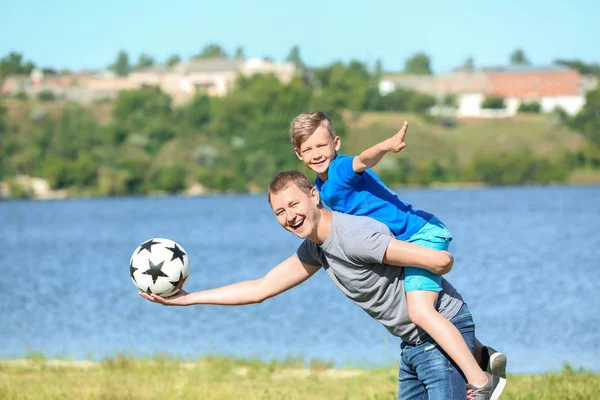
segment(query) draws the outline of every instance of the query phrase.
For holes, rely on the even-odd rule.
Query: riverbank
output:
[[[146,360],[134,359],[119,355],[98,362],[85,360],[78,361],[49,359],[34,355],[26,359],[0,361],[0,398],[7,400],[75,399],[80,400],[105,399],[205,399],[313,399],[317,400],[354,399],[397,399],[397,368],[392,366],[378,369],[364,369],[350,368],[332,369],[328,363],[315,360],[306,365],[296,359],[266,363],[258,361],[240,360],[223,357],[209,357],[194,361],[184,361],[161,356]],[[541,374],[510,375],[503,399],[594,399],[600,391],[600,374],[583,371],[576,371],[566,366],[559,372],[549,372]]]

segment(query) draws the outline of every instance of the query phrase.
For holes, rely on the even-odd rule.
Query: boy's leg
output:
[[[406,293],[409,310],[409,315],[412,321],[427,333],[447,354],[458,366],[467,379],[467,382],[478,388],[486,384],[488,380],[487,376],[476,361],[470,349],[458,329],[435,309],[438,293],[429,291],[411,291]]]
[[[472,349],[467,346],[461,334],[451,322],[437,312],[436,307],[438,293],[441,289],[441,277],[423,269],[409,267],[405,269],[405,289],[410,320],[427,332],[446,352],[459,367],[466,377],[468,382],[474,386],[480,387],[486,384],[488,380],[487,376],[473,357]],[[451,234],[439,220],[435,219],[428,223],[420,230],[409,238],[409,242],[430,248],[441,250],[447,250],[451,239]]]

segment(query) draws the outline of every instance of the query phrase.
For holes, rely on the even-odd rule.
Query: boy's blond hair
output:
[[[335,130],[332,121],[327,115],[322,112],[311,112],[307,113],[303,113],[297,116],[292,122],[290,126],[290,139],[294,147],[297,149],[315,132],[317,128],[321,126],[325,127],[332,137],[336,136]]]

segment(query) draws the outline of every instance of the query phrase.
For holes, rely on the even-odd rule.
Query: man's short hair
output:
[[[314,187],[313,183],[309,180],[307,176],[301,172],[296,170],[290,170],[288,171],[280,172],[273,178],[268,188],[268,196],[269,204],[271,204],[271,195],[277,194],[293,184],[298,187],[301,191],[310,196],[312,188]]]
[[[335,130],[332,121],[327,115],[322,112],[309,112],[307,113],[303,113],[297,116],[292,122],[290,126],[290,139],[295,148],[299,149],[302,144],[315,132],[317,128],[321,126],[325,127],[332,137],[336,136]]]

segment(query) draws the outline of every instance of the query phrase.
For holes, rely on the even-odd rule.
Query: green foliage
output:
[[[226,52],[219,44],[215,43],[211,43],[206,45],[199,54],[193,57],[197,59],[202,58],[224,58],[228,57]]]
[[[481,181],[491,185],[511,185],[522,184],[563,182],[567,177],[568,172],[564,167],[564,163],[553,162],[546,158],[533,156],[529,149],[524,149],[514,153],[497,156],[482,154],[476,154],[474,161],[474,169],[476,173]]]
[[[442,103],[441,101],[442,106],[455,109],[459,106],[458,102],[458,98],[456,94],[450,93],[446,93],[443,98],[442,97]]]
[[[47,89],[43,89],[45,90],[40,91],[37,95],[38,100],[46,102],[48,102],[56,100],[56,96],[53,91]]]
[[[592,74],[600,77],[600,64],[596,63],[586,63],[580,60],[572,60],[558,59],[554,61],[555,64],[560,65],[577,70],[580,74]]]
[[[318,82],[319,89],[318,96],[315,97],[315,106],[311,108],[322,110],[338,110],[349,109],[355,111],[360,111],[364,103],[366,94],[369,87],[370,76],[366,66],[362,63],[355,61],[351,61],[347,66],[340,62],[335,63],[328,67],[317,69],[313,71]]]
[[[9,192],[11,197],[17,199],[27,199],[32,197],[33,193],[31,189],[20,184],[13,178],[9,178],[6,182]]]
[[[67,187],[74,182],[72,174],[72,170],[69,166],[68,161],[61,157],[54,155],[50,155],[43,161],[43,172],[42,176],[47,180],[51,188],[56,189],[61,189]]]
[[[155,188],[170,193],[176,193],[186,188],[185,181],[187,172],[185,167],[181,165],[174,165],[159,169],[154,178]]]
[[[199,93],[194,95],[190,101],[177,110],[178,114],[177,121],[184,121],[187,126],[195,131],[199,131],[205,128],[207,123],[209,123],[211,119],[211,99],[205,94]]]
[[[2,83],[5,78],[10,75],[27,75],[31,73],[36,66],[31,62],[25,62],[21,53],[11,52],[6,56],[0,59],[0,83]]]
[[[150,67],[154,65],[155,62],[153,57],[150,56],[144,53],[140,54],[140,55],[136,65],[135,64],[134,70],[142,70]]]
[[[29,97],[25,91],[21,90],[15,92],[13,96],[14,99],[22,101],[25,101],[29,99]]]
[[[245,60],[246,58],[244,50],[240,45],[239,47],[237,47],[234,53],[234,58],[236,59]]]
[[[211,97],[198,93],[185,103],[174,106],[171,97],[154,86],[120,92],[115,100],[108,103],[80,106],[64,102],[53,104],[4,100],[11,107],[10,122],[0,105],[0,177],[5,178],[19,174],[46,177],[53,188],[104,195],[144,194],[156,191],[175,193],[196,182],[216,191],[241,192],[263,190],[275,173],[285,169],[304,168],[295,156],[289,138],[289,123],[301,112],[320,110],[332,117],[338,135],[344,137],[343,153],[354,154],[390,136],[406,118],[411,122],[411,137],[418,138],[401,157],[387,156],[377,170],[388,185],[423,185],[458,182],[481,182],[492,184],[546,183],[566,180],[571,171],[600,169],[600,151],[589,143],[598,143],[600,105],[598,90],[588,93],[587,104],[576,118],[557,112],[555,116],[519,116],[501,121],[457,122],[451,119],[439,120],[429,115],[429,109],[437,103],[434,97],[400,87],[383,97],[377,87],[384,67],[378,61],[371,72],[365,63],[354,61],[348,63],[336,62],[321,68],[306,71],[286,85],[273,75],[240,76],[234,89],[225,97]],[[504,107],[503,98],[487,99],[484,106]],[[456,98],[447,95],[441,102],[446,108],[455,106]],[[122,52],[118,64],[129,67],[126,53]],[[223,52],[215,47],[206,47],[204,55]],[[566,124],[584,133],[585,139],[566,128]],[[560,141],[560,149],[544,153],[549,148],[554,149]],[[522,143],[533,151],[520,150]],[[299,48],[290,55],[299,57]]]
[[[306,67],[302,59],[300,54],[300,50],[298,46],[294,46],[290,51],[286,59],[287,63],[288,62],[294,63],[297,69],[302,70]]]
[[[581,132],[585,135],[588,140],[596,145],[600,148],[600,86],[595,89],[596,90],[591,91],[586,94],[586,102],[584,106],[580,111],[573,119],[569,121],[569,125]]]
[[[516,49],[510,56],[510,64],[515,65],[527,65],[531,64],[531,63],[526,56],[523,50],[521,49]]]
[[[378,92],[368,93],[372,96],[368,99],[368,103],[364,105],[364,108],[374,111],[401,112],[405,112],[407,111],[422,114],[428,112],[428,110],[436,104],[436,100],[435,97],[408,89],[398,87],[396,90],[382,97]]]
[[[431,61],[428,55],[422,52],[420,52],[413,55],[413,56],[406,60],[404,67],[404,72],[409,74],[430,75],[432,74]]]
[[[172,67],[180,63],[181,62],[181,58],[179,55],[173,54],[175,55],[172,55],[167,59],[166,64],[168,67]]]
[[[129,57],[126,51],[120,50],[115,61],[109,68],[110,69],[115,72],[116,75],[121,76],[126,76],[131,72],[131,67],[129,61]]]
[[[517,112],[522,113],[532,113],[539,114],[541,111],[541,105],[539,102],[535,101],[530,101],[532,102],[523,102],[519,105],[518,110]]]
[[[489,96],[484,99],[481,104],[481,108],[484,109],[505,109],[506,107],[505,100],[503,97],[497,96]]]

